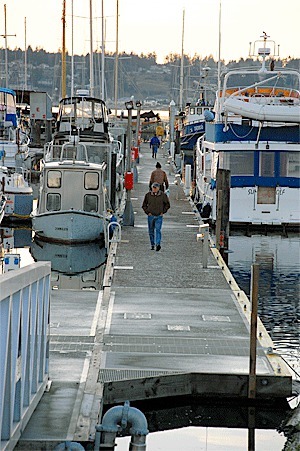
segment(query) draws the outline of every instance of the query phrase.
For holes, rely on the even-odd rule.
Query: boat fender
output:
[[[211,179],[210,184],[210,186],[212,190],[216,189],[216,180],[215,179]]]
[[[204,113],[205,120],[208,122],[212,122],[214,119],[214,114],[213,112],[209,110],[205,110]]]

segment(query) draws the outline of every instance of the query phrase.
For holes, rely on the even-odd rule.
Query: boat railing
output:
[[[234,91],[230,90],[228,93],[227,91],[224,99],[224,103],[226,103],[226,100],[230,98],[234,98],[241,101],[246,102],[254,103],[264,105],[300,105],[300,95],[299,91],[291,89],[276,88],[262,87],[256,89],[238,88]]]
[[[122,150],[122,145],[121,141],[116,140],[114,139],[112,143],[113,149],[113,151],[117,154],[117,158],[116,165],[118,168],[123,160],[124,156]]]
[[[107,156],[111,151],[112,147],[111,143],[88,142],[84,143],[73,143],[55,144],[52,142],[45,144],[44,151],[44,161],[47,162],[72,161],[82,161],[88,163],[93,163],[100,164],[104,161],[107,161]]]

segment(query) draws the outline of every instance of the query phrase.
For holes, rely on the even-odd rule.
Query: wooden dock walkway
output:
[[[134,226],[122,226],[121,243],[112,243],[108,257],[103,290],[98,292],[74,291],[56,291],[51,298],[53,312],[51,321],[61,320],[61,330],[51,329],[50,367],[51,389],[42,399],[19,442],[18,449],[39,449],[27,447],[33,443],[57,443],[64,440],[83,442],[93,440],[96,424],[105,405],[122,404],[125,400],[138,401],[186,396],[219,397],[246,399],[248,394],[250,304],[244,292],[240,290],[211,240],[207,268],[203,268],[202,242],[196,240],[200,222],[199,215],[181,187],[174,184],[174,174],[169,174],[166,157],[159,152],[157,159],[169,176],[171,209],[164,217],[162,233],[162,249],[158,252],[151,250],[147,229],[147,218],[141,207],[144,196],[148,189],[149,178],[156,162],[151,156],[149,145],[143,143],[138,168],[138,178],[131,195],[134,217]],[[257,365],[257,399],[282,398],[292,396],[292,377],[284,362],[270,350],[272,343],[260,320],[258,326]]]

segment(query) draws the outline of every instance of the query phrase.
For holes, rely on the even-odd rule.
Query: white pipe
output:
[[[186,166],[185,164],[185,186],[186,194],[188,194],[190,190],[191,186],[191,165],[187,164]]]
[[[107,450],[111,448],[113,450],[115,446],[115,438],[120,428],[119,423],[121,423],[122,428],[126,428],[128,422],[133,426],[130,428],[131,438],[131,451],[138,449],[141,451],[146,449],[145,440],[146,442],[146,435],[149,433],[148,428],[147,420],[143,413],[139,409],[129,406],[129,401],[125,401],[124,406],[115,406],[108,410],[103,417],[102,424],[96,426],[96,431],[94,449],[95,451],[101,450],[101,443],[105,446],[102,448]]]

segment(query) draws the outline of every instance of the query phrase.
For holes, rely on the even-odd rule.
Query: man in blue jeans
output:
[[[163,220],[163,216],[168,210],[170,208],[170,204],[168,196],[160,190],[160,184],[156,182],[151,185],[151,190],[145,195],[142,207],[144,211],[148,217],[148,230],[151,246],[151,250],[154,250],[156,245],[156,251],[159,251],[161,248],[161,231]]]
[[[150,148],[152,148],[152,158],[156,158],[157,153],[158,149],[160,146],[160,141],[156,134],[151,138],[150,143]]]

